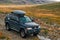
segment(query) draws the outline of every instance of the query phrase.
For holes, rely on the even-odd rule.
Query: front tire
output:
[[[20,35],[22,38],[26,38],[26,35],[24,30],[22,30],[20,31]]]
[[[39,34],[33,34],[33,36],[37,36]]]

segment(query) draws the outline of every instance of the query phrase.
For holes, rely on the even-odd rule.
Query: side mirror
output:
[[[29,18],[34,22],[34,18],[32,17]]]
[[[34,22],[33,18],[32,21]]]
[[[34,18],[30,17],[30,18],[34,23]]]

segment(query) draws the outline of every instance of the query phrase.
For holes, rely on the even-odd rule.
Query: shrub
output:
[[[0,32],[0,39],[4,40],[3,39],[9,40],[9,37],[8,37],[2,34],[4,33]]]

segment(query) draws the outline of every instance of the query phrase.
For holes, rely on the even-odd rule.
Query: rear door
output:
[[[12,26],[14,27],[11,28],[17,31],[19,31],[20,27],[19,29],[19,20],[17,16],[15,15],[13,15],[12,20],[12,24],[13,22]]]
[[[11,14],[10,19],[10,25],[11,29],[14,29],[14,16],[15,15]]]

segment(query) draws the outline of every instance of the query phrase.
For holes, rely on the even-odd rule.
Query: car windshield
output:
[[[31,19],[29,17],[25,16],[24,17],[20,17],[20,22],[24,23],[31,22]]]

